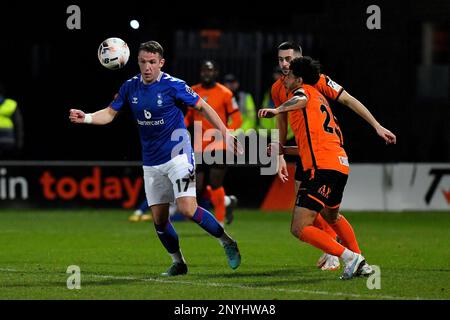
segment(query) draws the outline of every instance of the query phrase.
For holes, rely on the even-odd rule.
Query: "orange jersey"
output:
[[[335,170],[345,174],[349,174],[349,167],[347,155],[343,147],[343,138],[342,133],[332,112],[327,100],[315,87],[305,84],[288,95],[289,100],[293,95],[305,95],[308,99],[306,107],[297,111],[290,112],[290,124],[295,136],[296,141],[299,149],[299,153],[304,170],[312,169],[310,170],[322,169]]]
[[[319,92],[327,98],[333,100],[337,100],[344,89],[339,85],[327,76],[323,74],[321,74],[318,82],[314,86]],[[288,95],[285,87],[283,82],[284,76],[279,79],[272,85],[271,92],[272,99],[274,103],[275,107],[277,107],[288,100]]]
[[[215,110],[224,124],[227,125],[230,116],[239,112],[238,106],[234,101],[232,92],[222,84],[217,83],[213,88],[205,88],[200,84],[192,86],[192,89]],[[208,150],[221,150],[225,149],[225,144],[221,141],[213,141],[214,138],[208,141],[203,141],[202,138],[206,130],[215,128],[201,113],[191,109],[189,109],[185,116],[185,123],[187,127],[193,125],[195,121],[202,121],[202,137],[196,136],[194,138],[194,150],[197,152]]]

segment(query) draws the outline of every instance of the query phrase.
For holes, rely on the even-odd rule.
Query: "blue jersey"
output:
[[[141,140],[143,159],[143,165],[148,166],[160,165],[167,162],[172,159],[172,151],[177,145],[177,154],[186,153],[189,159],[192,160],[192,149],[189,135],[185,127],[183,114],[179,106],[181,102],[189,106],[195,106],[198,102],[200,98],[184,81],[173,77],[165,73],[161,72],[157,80],[150,84],[144,84],[140,75],[134,77],[123,84],[111,105],[114,110],[119,111],[126,102],[130,105],[138,126]],[[177,129],[184,129],[176,137],[172,138],[172,133]]]

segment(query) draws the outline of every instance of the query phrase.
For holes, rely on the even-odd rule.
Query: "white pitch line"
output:
[[[416,297],[403,297],[384,295],[372,295],[356,294],[340,292],[336,292],[320,291],[300,289],[289,289],[269,287],[257,287],[242,285],[226,283],[204,282],[200,281],[196,282],[195,281],[173,280],[166,280],[155,278],[140,278],[128,276],[118,276],[83,273],[82,275],[97,278],[120,280],[140,281],[145,282],[153,282],[174,284],[191,285],[210,287],[226,287],[238,289],[256,290],[291,293],[302,293],[318,295],[335,296],[345,296],[357,298],[371,298],[399,300],[425,300],[424,298]],[[0,272],[26,272],[8,268],[0,268]]]
[[[0,268],[0,271],[3,272],[19,272],[18,270],[7,268]]]
[[[106,279],[142,281],[145,282],[154,282],[175,284],[192,285],[212,287],[226,287],[239,289],[243,289],[271,291],[277,292],[298,293],[303,293],[319,295],[338,296],[348,296],[356,298],[370,298],[404,300],[424,300],[424,298],[416,297],[412,298],[408,297],[402,297],[383,295],[371,295],[355,294],[340,292],[335,292],[319,291],[300,289],[289,289],[269,287],[258,287],[234,284],[226,283],[204,282],[201,281],[197,282],[193,281],[175,280],[166,280],[154,278],[139,278],[126,276],[122,277],[115,276],[109,275],[105,275],[89,274],[89,276]]]

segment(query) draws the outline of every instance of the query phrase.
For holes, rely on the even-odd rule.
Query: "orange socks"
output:
[[[330,225],[334,230],[337,234],[341,240],[343,245],[350,250],[359,254],[361,253],[353,229],[349,222],[346,220],[344,216],[340,215],[340,217],[335,224]]]
[[[340,244],[333,238],[330,235],[314,226],[307,226],[302,229],[301,234],[299,238],[300,240],[310,244],[315,247],[329,254],[340,257],[345,250],[344,246]]]
[[[208,186],[211,197],[211,202],[214,208],[214,213],[216,217],[217,220],[221,223],[223,223],[225,219],[225,191],[223,187],[214,190]]]
[[[324,231],[328,234],[334,239],[336,239],[337,234],[336,233],[324,219],[321,215],[322,214],[317,214],[316,218],[314,221],[313,225],[318,228]]]

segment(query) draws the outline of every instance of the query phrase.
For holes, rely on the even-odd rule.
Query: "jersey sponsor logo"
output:
[[[333,89],[338,92],[339,91],[340,91],[342,87],[328,77],[326,78],[327,80],[327,85]]]
[[[138,119],[137,122],[139,125],[144,126],[153,126],[164,125],[164,119],[157,120],[151,121],[142,121]]]
[[[339,157],[339,161],[342,165],[346,166],[349,166],[348,158],[339,156],[338,159]]]
[[[186,92],[195,98],[199,95],[192,89],[192,88],[187,85],[185,85],[185,88]]]
[[[144,115],[146,119],[151,119],[152,115],[151,115],[150,111],[146,110],[144,110]]]
[[[330,192],[331,194],[331,188],[325,185],[324,185],[318,189],[318,193],[322,195],[324,197],[328,199],[329,197]]]

